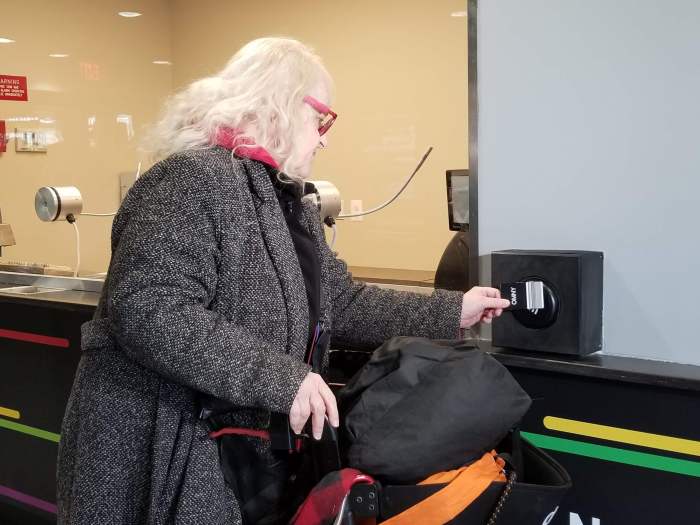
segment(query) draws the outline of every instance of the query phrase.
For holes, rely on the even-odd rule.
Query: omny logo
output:
[[[578,514],[571,512],[569,514],[569,525],[601,525],[600,519],[595,517],[591,517],[590,524],[584,522]]]
[[[517,304],[517,297],[516,288],[514,287],[510,287],[511,304],[514,306],[518,305]]]
[[[576,513],[570,512],[569,515],[569,525],[585,525],[580,516]],[[545,519],[541,525],[549,525],[554,518],[559,509],[558,505]],[[601,525],[600,519],[592,516],[591,520],[590,525]]]

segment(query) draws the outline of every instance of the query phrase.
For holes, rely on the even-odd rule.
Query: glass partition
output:
[[[0,119],[6,127],[6,151],[0,154],[0,212],[4,223],[11,226],[16,244],[4,247],[0,262],[40,264],[74,270],[76,262],[75,233],[67,222],[39,222],[34,212],[34,193],[42,186],[78,186],[87,212],[105,215],[114,212],[137,174],[146,170],[152,161],[138,146],[167,96],[191,81],[217,72],[237,49],[252,38],[268,35],[288,35],[310,44],[322,56],[336,83],[333,107],[340,117],[329,133],[329,146],[317,156],[313,179],[331,181],[340,191],[344,212],[371,209],[397,192],[430,145],[435,149],[406,191],[386,209],[356,220],[338,221],[335,248],[359,277],[431,284],[440,257],[454,233],[450,231],[445,175],[448,170],[467,169],[467,25],[465,0],[327,3],[270,1],[262,4],[216,1],[134,1],[126,14],[124,2],[75,0],[63,2],[15,3],[3,7],[0,26],[0,79],[14,77],[26,82],[26,99],[0,96]],[[81,239],[81,275],[107,271],[111,216],[81,216],[78,220]]]

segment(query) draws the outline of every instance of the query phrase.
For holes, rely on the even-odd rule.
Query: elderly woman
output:
[[[216,444],[201,416],[201,399],[216,400],[227,405],[230,424],[251,428],[266,428],[273,413],[287,414],[293,431],[300,432],[310,417],[315,437],[320,434],[325,416],[337,427],[338,415],[333,392],[303,359],[321,329],[337,341],[374,346],[395,335],[416,335],[434,338],[456,338],[461,328],[495,317],[508,305],[493,288],[475,288],[466,293],[438,291],[429,296],[385,290],[354,282],[344,265],[326,245],[318,212],[300,198],[316,152],[327,145],[327,132],[336,115],[329,108],[332,81],[319,58],[306,46],[291,39],[263,38],[245,45],[217,75],[194,82],[171,100],[156,130],[160,160],[134,184],[113,223],[111,264],[95,318],[83,327],[82,356],[65,416],[59,450],[58,483],[59,523],[78,525],[102,523],[205,524],[242,523],[237,494],[225,478]],[[256,452],[265,455],[264,444]]]

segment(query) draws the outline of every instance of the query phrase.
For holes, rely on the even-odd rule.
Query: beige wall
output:
[[[434,152],[412,184],[395,204],[358,222],[339,222],[337,250],[352,265],[434,270],[449,239],[445,191],[445,169],[467,168],[467,56],[466,17],[452,17],[451,13],[466,10],[466,0],[395,0],[339,2],[272,0],[260,3],[175,0],[173,15],[174,86],[181,86],[194,79],[217,71],[242,44],[259,36],[280,35],[295,37],[315,47],[336,81],[335,110],[340,114],[331,134],[329,148],[317,157],[313,178],[330,180],[338,186],[347,208],[351,199],[362,199],[366,209],[382,202],[400,187],[429,145],[435,146]]]
[[[153,120],[163,98],[171,89],[171,68],[150,63],[155,59],[170,56],[170,14],[166,0],[128,3],[128,9],[143,12],[142,18],[126,19],[116,15],[127,4],[119,1],[63,0],[59,2],[45,0],[30,2],[4,2],[0,14],[0,36],[16,40],[14,44],[0,44],[0,74],[28,76],[29,102],[0,101],[0,119],[6,120],[7,132],[15,129],[46,129],[58,139],[45,153],[16,153],[14,141],[8,143],[7,152],[0,154],[0,207],[4,220],[12,225],[18,245],[3,249],[3,260],[20,260],[74,266],[75,244],[73,228],[65,222],[43,223],[35,216],[33,199],[37,188],[46,185],[76,185],[82,192],[86,211],[107,212],[115,210],[119,203],[119,171],[134,171],[141,157],[135,148],[145,123]],[[109,259],[109,238],[112,218],[81,217],[78,221],[81,237],[82,269],[105,272]],[[117,122],[117,114],[132,115],[133,137],[128,137],[126,125]],[[49,53],[68,53],[68,58],[49,58]],[[94,127],[88,125],[89,117],[95,117]]]
[[[360,222],[341,221],[336,249],[352,265],[434,270],[450,235],[445,200],[445,169],[467,167],[466,17],[451,17],[451,13],[466,10],[466,0],[352,2],[290,1],[272,0],[257,4],[239,1],[205,0],[200,2],[156,0],[136,2],[74,0],[57,2],[12,3],[2,8],[0,36],[16,39],[16,44],[0,45],[0,74],[28,76],[30,102],[0,101],[0,119],[6,119],[8,129],[52,129],[59,140],[45,153],[15,153],[13,141],[0,157],[0,206],[4,221],[12,223],[18,246],[4,249],[3,260],[16,259],[73,266],[74,262],[74,233],[68,223],[41,223],[33,213],[33,195],[43,185],[77,185],[83,193],[86,211],[107,212],[118,207],[118,172],[135,170],[139,160],[149,163],[136,149],[145,125],[153,121],[166,95],[192,80],[217,71],[240,46],[254,37],[283,34],[301,39],[317,49],[337,82],[334,107],[340,116],[330,136],[330,147],[317,157],[314,178],[331,180],[339,187],[347,207],[351,199],[362,199],[366,209],[383,201],[399,188],[429,145],[436,148],[414,182],[394,205]],[[108,265],[110,218],[80,217],[83,270],[104,271]],[[133,117],[133,137],[115,117],[124,113]],[[134,19],[117,17],[117,10],[139,10],[144,16]],[[90,79],[81,63],[97,65],[97,78]],[[156,58],[172,59],[173,66],[152,65]],[[70,58],[51,59],[48,53],[70,53]],[[87,122],[92,115],[97,121],[91,130]],[[12,121],[19,118],[38,119],[30,122]]]

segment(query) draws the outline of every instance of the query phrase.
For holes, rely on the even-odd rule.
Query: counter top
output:
[[[506,366],[533,369],[591,377],[687,390],[700,391],[700,366],[624,356],[597,353],[584,356],[573,356],[534,352],[502,348],[492,346],[490,341],[478,341],[477,344],[481,349],[490,353]]]
[[[435,271],[401,269],[359,266],[349,266],[348,268],[354,279],[370,283],[382,283],[413,286],[432,287],[434,283]]]
[[[495,347],[488,340],[477,340],[473,342],[483,350],[490,353],[506,366],[577,375],[609,380],[614,380],[695,391],[700,391],[700,366],[597,353],[586,356],[576,356],[531,352]],[[21,302],[40,301],[50,305],[60,304],[91,308],[97,307],[103,282],[101,279],[38,276],[33,274],[23,274],[8,272],[0,272],[0,298]],[[56,289],[54,291],[25,294],[3,292],[2,288],[12,286],[37,286]],[[379,284],[390,288],[406,289],[429,293],[432,288]],[[334,348],[341,350],[355,350],[366,352],[372,349],[344,348],[340,345]]]
[[[103,279],[65,277],[59,276],[51,276],[13,272],[0,272],[0,297],[10,299],[21,302],[36,301],[58,304],[65,304],[92,307],[97,307],[103,283]],[[28,290],[33,293],[21,293]],[[32,290],[35,286],[39,290]]]

